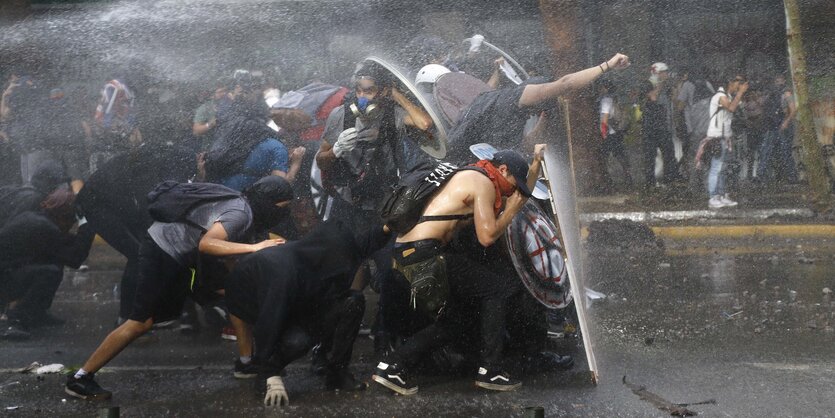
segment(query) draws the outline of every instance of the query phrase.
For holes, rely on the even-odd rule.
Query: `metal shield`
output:
[[[399,90],[408,98],[423,108],[429,115],[433,121],[433,127],[431,135],[426,135],[416,141],[424,152],[435,158],[441,159],[446,156],[447,132],[447,126],[435,106],[433,97],[429,94],[423,93],[418,90],[414,84],[407,70],[395,64],[391,60],[387,60],[378,56],[369,56],[362,61],[365,62],[373,62],[383,67],[394,75],[399,82],[400,86]]]
[[[510,257],[521,281],[534,298],[549,309],[563,309],[572,301],[568,271],[566,266],[564,250],[560,240],[559,231],[548,216],[533,201],[528,201],[508,226],[505,238]]]

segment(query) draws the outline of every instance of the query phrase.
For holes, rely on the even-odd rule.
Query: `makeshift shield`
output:
[[[544,175],[548,182],[551,203],[553,211],[557,218],[566,252],[568,261],[567,266],[568,274],[573,282],[571,288],[588,363],[591,373],[592,381],[596,384],[598,380],[598,371],[594,351],[594,344],[591,339],[587,320],[586,299],[579,218],[578,214],[573,162],[570,141],[556,141],[546,148],[543,166]]]
[[[447,126],[435,107],[434,100],[430,94],[420,92],[415,86],[411,77],[407,76],[408,71],[394,64],[390,61],[377,56],[369,56],[362,61],[365,62],[373,62],[383,67],[396,77],[399,85],[398,90],[415,103],[422,107],[429,115],[433,121],[433,126],[432,131],[416,140],[421,149],[429,155],[435,158],[441,159],[446,156],[447,132]]]
[[[505,239],[514,267],[524,285],[534,298],[549,309],[562,309],[569,305],[572,300],[568,272],[558,230],[549,217],[533,201],[528,201],[507,228]]]

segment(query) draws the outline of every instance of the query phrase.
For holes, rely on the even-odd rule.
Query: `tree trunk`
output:
[[[787,40],[790,66],[794,88],[794,96],[797,107],[797,133],[801,146],[801,157],[806,168],[806,176],[813,195],[813,206],[817,212],[831,212],[833,208],[832,204],[830,180],[826,172],[822,149],[816,137],[811,111],[808,99],[808,91],[806,75],[806,59],[801,36],[799,8],[796,0],[784,0],[786,19]]]
[[[597,114],[594,103],[594,97],[590,88],[582,92],[565,98],[568,104],[562,108],[568,112],[567,137],[572,147],[578,192],[583,193],[603,184],[603,173],[606,168],[605,163],[599,155],[600,139],[597,133]],[[546,41],[550,47],[552,60],[554,64],[553,73],[556,78],[585,68],[587,54],[584,38],[583,17],[580,0],[540,0],[540,8],[544,24]]]

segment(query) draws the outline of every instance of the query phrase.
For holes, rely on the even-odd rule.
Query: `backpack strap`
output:
[[[474,214],[455,214],[451,215],[443,215],[425,216],[421,216],[418,220],[418,224],[420,223],[434,221],[462,220],[466,220],[474,217]]]
[[[419,218],[417,223],[436,221],[461,220],[467,220],[473,218],[475,214],[469,213],[471,214],[461,214],[439,215],[422,216]],[[479,167],[475,166],[463,166],[465,167],[460,167],[455,171],[464,171],[462,170],[476,171],[486,176],[487,176],[486,171]]]

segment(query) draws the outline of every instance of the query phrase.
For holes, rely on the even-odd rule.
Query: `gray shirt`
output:
[[[154,222],[148,230],[151,237],[159,247],[183,266],[195,266],[199,242],[204,232],[217,222],[221,222],[228,236],[228,241],[235,242],[240,242],[245,236],[252,223],[252,213],[250,207],[242,197],[200,204],[186,215],[187,222],[176,222],[172,223]],[[204,229],[199,229],[196,225],[200,226]]]

